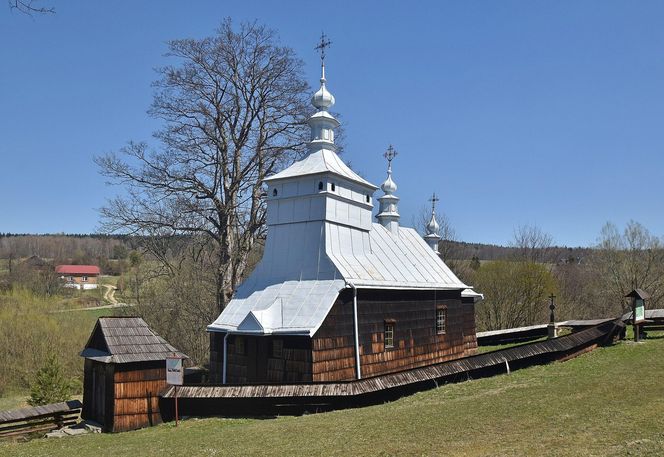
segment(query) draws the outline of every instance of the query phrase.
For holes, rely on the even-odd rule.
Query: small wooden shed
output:
[[[84,373],[84,392],[82,418],[100,423],[104,431],[115,432],[133,430],[162,422],[159,407],[159,393],[166,385],[165,361],[167,356],[177,355],[185,358],[187,357],[151,330],[143,319],[138,317],[103,317],[98,319],[94,329],[84,349],[80,355],[85,358]]]

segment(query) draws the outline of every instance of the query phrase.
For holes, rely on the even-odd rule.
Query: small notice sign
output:
[[[183,385],[184,370],[183,369],[183,359],[174,355],[173,357],[166,357],[166,382],[171,385]]]

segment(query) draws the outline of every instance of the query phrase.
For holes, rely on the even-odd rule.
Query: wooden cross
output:
[[[550,322],[552,325],[555,321],[554,312],[555,307],[554,300],[556,297],[555,295],[551,294],[549,297],[551,302],[549,307],[551,312],[550,315]]]
[[[388,165],[392,166],[391,165],[391,161],[398,155],[398,152],[394,149],[392,145],[390,144],[386,152],[385,152],[383,156],[388,160]]]
[[[320,43],[315,47],[315,50],[319,51],[321,58],[321,62],[324,63],[325,55],[325,51],[332,43],[325,34],[326,33],[322,32],[321,37]]]

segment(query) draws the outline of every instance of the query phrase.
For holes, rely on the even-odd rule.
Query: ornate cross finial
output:
[[[394,149],[392,145],[390,144],[387,150],[384,154],[383,156],[388,160],[388,166],[391,166],[391,162],[398,154],[398,152]]]
[[[320,42],[315,48],[315,50],[319,51],[321,58],[321,63],[324,65],[326,47],[327,49],[332,43],[325,34],[326,33],[322,32]]]
[[[439,200],[439,199],[435,193],[436,192],[434,192],[429,200],[432,204],[432,212],[435,212],[435,208],[436,204]]]

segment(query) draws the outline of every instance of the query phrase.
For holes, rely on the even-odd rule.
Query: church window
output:
[[[323,190],[324,186],[324,185],[322,181],[318,183],[318,190]]]
[[[335,190],[335,183],[332,183],[331,186],[331,191],[334,192]]]
[[[244,355],[246,354],[246,350],[244,337],[238,335],[235,339],[235,353],[239,355]]]
[[[370,203],[370,197],[368,194],[364,197],[366,198],[366,202],[369,203]]]
[[[278,194],[278,192],[276,188],[274,188],[272,194],[272,195],[276,197]]]
[[[283,354],[283,340],[277,339],[276,338],[273,342],[272,347],[272,354],[273,358],[282,358]]]
[[[447,309],[441,308],[436,310],[436,330],[437,334],[445,334],[446,332],[447,313]]]
[[[384,345],[385,349],[394,347],[394,335],[395,321],[385,321],[384,332]]]

